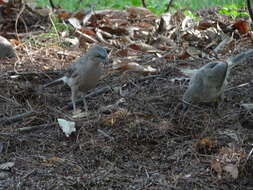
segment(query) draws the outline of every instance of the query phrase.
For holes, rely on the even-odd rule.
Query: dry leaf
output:
[[[68,19],[68,20],[71,25],[76,29],[81,29],[82,28],[80,22],[77,18],[73,17],[71,18]]]
[[[208,138],[204,138],[202,139],[196,143],[196,147],[198,151],[198,152],[206,154],[206,153],[210,153],[209,154],[213,152],[217,146],[217,143],[213,141]]]
[[[111,114],[102,121],[103,124],[109,126],[113,126],[121,119],[125,118],[128,114],[127,110],[123,109],[119,109],[121,110],[115,112]]]
[[[238,172],[238,167],[237,166],[232,164],[229,164],[224,167],[224,171],[228,172],[230,175],[231,173],[231,175],[233,179],[237,179],[238,178],[239,170]]]
[[[194,29],[199,30],[206,30],[206,29],[211,27],[216,25],[215,24],[213,21],[207,20],[203,20],[201,21],[200,21],[198,25],[194,27]]]
[[[245,34],[249,31],[250,27],[248,22],[243,20],[241,20],[237,21],[236,23],[234,23],[232,27],[238,30],[240,34]]]
[[[94,36],[95,38],[96,34],[93,30],[86,28],[82,27],[79,31],[81,31],[81,32],[86,34],[89,35]]]
[[[57,120],[61,129],[62,129],[66,136],[69,137],[71,133],[76,131],[75,124],[75,122],[65,120],[65,119],[58,118]]]
[[[10,41],[12,45],[19,46],[24,45],[21,43],[22,42],[15,39],[11,39],[8,41]]]
[[[115,53],[117,56],[126,57],[128,56],[128,49],[121,49],[119,50]]]
[[[46,164],[53,164],[58,161],[62,159],[58,157],[53,156],[55,157],[52,157],[48,159],[43,159],[43,161],[42,162]]]
[[[1,164],[0,167],[1,170],[8,170],[14,166],[16,164],[13,162],[8,162]]]
[[[59,12],[57,16],[59,19],[63,19],[62,20],[70,18],[71,14],[67,12],[61,12],[60,13]]]
[[[143,66],[135,62],[114,62],[113,64],[113,68],[114,70],[129,71],[144,72],[148,72],[152,73],[157,71],[156,69],[150,66]]]

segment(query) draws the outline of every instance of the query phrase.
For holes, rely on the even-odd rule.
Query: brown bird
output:
[[[183,101],[187,103],[210,102],[216,101],[220,99],[223,100],[224,98],[224,90],[227,84],[227,79],[231,68],[233,67],[250,56],[253,55],[253,49],[241,53],[235,56],[233,56],[229,58],[225,61],[219,61],[211,62],[205,65],[198,70],[197,71],[193,76],[190,81],[188,88],[184,94],[183,97]],[[184,109],[186,109],[188,105],[184,104]]]
[[[76,60],[69,68],[66,72],[64,76],[49,83],[43,86],[46,87],[53,86],[62,82],[62,81],[68,85],[71,89],[71,98],[74,112],[76,112],[76,100],[77,96],[82,95],[83,97],[83,101],[85,110],[87,113],[88,109],[87,104],[84,96],[87,91],[93,88],[95,88],[102,74],[102,72],[101,63],[105,63],[109,62],[108,55],[105,49],[102,47],[98,45],[93,45],[92,47],[88,49],[87,53]]]

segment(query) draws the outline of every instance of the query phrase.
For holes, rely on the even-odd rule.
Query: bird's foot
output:
[[[76,118],[80,118],[87,117],[88,116],[88,112],[84,111],[86,112],[82,112],[80,109],[75,110],[77,111],[73,111],[73,116],[71,117]]]

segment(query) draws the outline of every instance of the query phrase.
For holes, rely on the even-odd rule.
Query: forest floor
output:
[[[253,156],[247,157],[253,146],[253,114],[241,107],[241,103],[253,103],[253,56],[231,70],[228,87],[225,93],[225,102],[218,105],[208,104],[200,104],[190,108],[185,112],[181,112],[182,96],[187,87],[189,80],[179,80],[188,78],[180,69],[185,68],[198,68],[212,60],[223,60],[230,56],[252,48],[252,31],[244,35],[235,30],[227,32],[228,37],[234,32],[232,41],[215,57],[210,53],[223,40],[219,40],[213,45],[207,46],[214,38],[203,44],[203,38],[198,39],[196,33],[189,33],[180,26],[177,30],[169,29],[156,35],[152,33],[157,23],[158,16],[147,17],[148,21],[138,17],[139,11],[129,11],[131,16],[117,19],[127,20],[131,26],[146,28],[146,33],[136,29],[131,37],[131,46],[122,37],[127,35],[122,28],[129,29],[129,25],[118,29],[102,26],[100,30],[116,33],[111,38],[104,32],[105,39],[95,35],[90,35],[107,48],[113,60],[124,60],[126,64],[132,61],[155,68],[157,72],[147,73],[115,71],[111,65],[106,65],[104,75],[95,89],[88,93],[87,99],[89,115],[79,118],[73,118],[70,97],[70,89],[63,85],[57,87],[42,89],[43,85],[61,76],[63,70],[85,51],[86,46],[75,49],[49,44],[57,37],[42,37],[33,33],[27,44],[27,38],[17,47],[18,61],[2,59],[0,67],[0,178],[0,189],[97,189],[101,190],[116,189],[227,189],[253,189]],[[76,123],[76,131],[67,138],[56,121],[59,117]],[[96,33],[102,22],[106,24],[111,19],[97,16],[96,26],[91,23],[86,28]],[[208,15],[202,15],[199,11],[200,18],[215,18],[212,27],[216,28],[221,16],[216,18],[216,10],[209,10]],[[223,31],[236,21],[225,17]],[[190,53],[194,43],[194,48],[208,55]],[[145,43],[157,49],[144,49],[140,42]],[[162,34],[168,41],[158,40]],[[85,44],[93,44],[86,38]],[[82,104],[77,104],[78,108],[82,110]],[[179,39],[175,34],[182,34]],[[44,20],[45,28],[49,26]],[[180,17],[181,24],[184,19]]]

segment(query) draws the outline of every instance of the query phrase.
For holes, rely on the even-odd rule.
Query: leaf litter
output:
[[[63,188],[70,189],[76,188],[93,189],[186,189],[230,189],[235,187],[239,189],[252,188],[253,159],[250,153],[252,149],[252,110],[245,109],[240,105],[248,105],[253,103],[252,58],[232,69],[225,102],[218,106],[202,104],[191,108],[186,113],[180,112],[181,99],[189,81],[184,71],[191,72],[212,60],[221,60],[252,47],[252,32],[248,26],[248,20],[235,21],[228,17],[217,13],[216,9],[211,9],[203,15],[203,10],[196,12],[200,17],[200,22],[187,17],[179,9],[176,13],[157,16],[146,9],[134,7],[123,10],[107,10],[91,11],[83,10],[71,13],[58,9],[54,11],[62,24],[73,26],[67,33],[46,35],[51,27],[48,11],[43,11],[43,15],[38,12],[32,12],[26,6],[20,17],[24,20],[18,22],[18,40],[15,31],[15,17],[10,17],[11,22],[6,20],[11,9],[13,15],[19,11],[17,3],[9,10],[4,3],[2,16],[6,22],[3,26],[4,35],[10,39],[18,54],[18,60],[1,59],[0,124],[1,160],[2,170],[15,171],[11,176],[8,172],[1,176],[0,188],[59,189]],[[60,76],[72,61],[83,53],[92,43],[100,43],[108,50],[110,57],[114,62],[104,67],[104,75],[95,90],[88,93],[86,97],[90,109],[87,117],[71,118],[70,90],[64,85],[55,88],[41,89],[42,85]],[[57,125],[57,117],[75,123],[75,133],[65,135]]]

